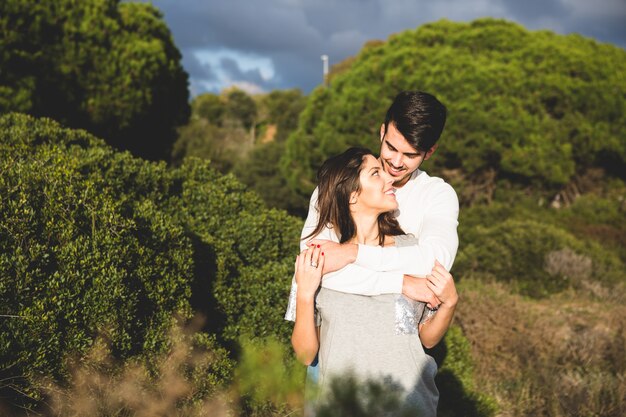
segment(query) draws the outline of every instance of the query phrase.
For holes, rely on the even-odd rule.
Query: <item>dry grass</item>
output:
[[[626,324],[626,311],[623,286],[612,291],[610,297],[598,300],[598,293],[607,293],[605,288],[596,289],[596,294],[573,290],[544,300],[531,300],[512,294],[505,285],[498,283],[483,283],[469,281],[461,283],[463,302],[459,304],[457,319],[472,346],[472,355],[476,364],[475,381],[499,402],[499,416],[626,416],[626,360],[625,356]]]
[[[145,417],[168,416],[192,417],[201,416],[232,416],[232,407],[223,393],[206,392],[205,387],[194,383],[192,376],[195,372],[209,369],[215,358],[212,352],[196,350],[189,329],[174,327],[170,336],[171,346],[168,352],[158,358],[156,370],[145,361],[137,360],[121,364],[112,360],[107,344],[103,339],[99,339],[88,355],[72,365],[72,375],[69,383],[65,386],[50,382],[44,384],[49,398],[49,410],[44,414],[57,417],[82,417],[86,416],[119,417]]]
[[[222,381],[214,375],[218,366],[223,366],[224,356],[204,347],[199,349],[195,337],[200,324],[196,323],[189,328],[173,327],[169,339],[171,348],[162,355],[149,361],[137,360],[121,363],[113,360],[105,339],[99,339],[87,356],[71,364],[71,378],[65,386],[48,380],[42,384],[48,398],[46,402],[47,408],[38,415],[50,417],[196,417],[204,416],[223,417],[241,416],[262,417],[283,417],[301,414],[304,400],[303,377],[305,368],[298,364],[297,369],[285,365],[284,347],[274,340],[252,342],[242,340],[242,350],[237,368],[229,373],[228,381]]]

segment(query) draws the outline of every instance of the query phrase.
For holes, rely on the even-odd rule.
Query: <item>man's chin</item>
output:
[[[395,187],[399,187],[403,186],[407,182],[410,177],[410,173],[405,172],[401,175],[396,176],[391,174],[392,178],[393,176],[393,181],[392,185]]]

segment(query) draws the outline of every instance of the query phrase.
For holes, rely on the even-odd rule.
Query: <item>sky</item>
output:
[[[626,0],[314,0],[150,0],[161,11],[183,56],[183,65],[190,77],[190,92],[192,96],[207,92],[218,92],[234,85],[252,94],[266,92],[276,89],[298,88],[307,94],[324,80],[322,55],[328,55],[330,66],[358,53],[364,43],[370,40],[385,40],[392,34],[443,19],[466,22],[483,17],[503,18],[518,23],[531,30],[548,29],[560,34],[576,33],[626,49]]]

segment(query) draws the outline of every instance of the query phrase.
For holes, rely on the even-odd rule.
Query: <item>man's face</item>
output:
[[[430,158],[438,145],[433,146],[428,152],[419,151],[413,148],[396,128],[393,123],[389,123],[386,133],[384,123],[381,127],[381,142],[380,159],[386,172],[394,178],[394,187],[402,187],[409,179],[412,173],[419,168],[422,162]]]

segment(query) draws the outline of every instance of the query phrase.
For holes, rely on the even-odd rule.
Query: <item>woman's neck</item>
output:
[[[350,241],[353,243],[372,245],[379,245],[379,237],[378,214],[374,215],[360,215],[356,213],[353,213],[353,218],[356,229],[356,236]]]

